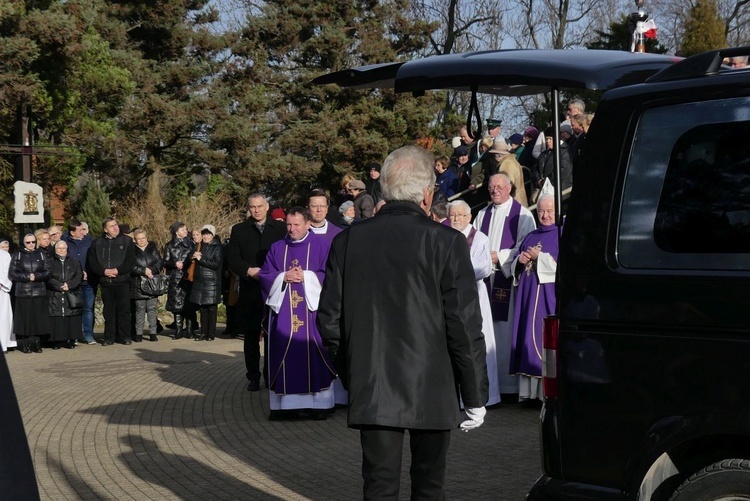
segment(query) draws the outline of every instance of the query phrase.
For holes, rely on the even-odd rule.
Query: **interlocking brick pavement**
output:
[[[41,354],[6,353],[27,432],[42,497],[46,500],[361,500],[360,452],[358,432],[346,428],[346,411],[340,409],[326,421],[268,421],[268,392],[247,393],[241,340],[220,338],[213,342],[175,341],[162,334],[159,341],[110,346],[82,345],[73,350],[46,350]],[[494,500],[520,500],[539,475],[538,410],[516,405],[503,404],[489,411],[484,426],[469,433],[452,433],[446,489],[449,499]],[[402,499],[408,499],[408,445],[403,465]]]

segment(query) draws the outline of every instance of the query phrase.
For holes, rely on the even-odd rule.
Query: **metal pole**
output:
[[[553,157],[555,173],[555,210],[556,214],[555,218],[557,227],[562,226],[562,199],[561,178],[560,155],[560,150],[561,146],[560,142],[559,125],[558,121],[560,114],[559,91],[558,87],[552,87],[553,114],[553,138],[554,144],[553,153]]]

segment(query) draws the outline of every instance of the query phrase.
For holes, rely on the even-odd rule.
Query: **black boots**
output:
[[[183,316],[179,313],[175,313],[174,316],[175,334],[173,338],[175,340],[181,339],[183,336]]]
[[[195,327],[195,321],[191,320],[190,316],[187,316],[185,320],[186,326],[186,331],[183,337],[196,339],[196,338],[200,335],[196,334]]]
[[[158,338],[156,334],[150,334],[150,341],[154,342],[158,341]]]

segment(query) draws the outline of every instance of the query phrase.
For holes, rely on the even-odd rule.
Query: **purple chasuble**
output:
[[[540,284],[536,271],[538,262],[534,261],[527,264],[520,272],[514,312],[513,335],[511,346],[510,369],[509,374],[521,374],[537,377],[542,377],[542,333],[543,319],[547,316],[555,313],[556,300],[555,283]],[[542,226],[527,235],[520,246],[520,250],[525,250],[529,247],[540,246],[541,252],[548,253],[557,261],[559,249],[559,237],[558,228],[554,225]]]
[[[327,222],[326,233],[317,233],[312,226],[310,232],[314,234],[325,241],[329,249],[334,237],[343,230],[330,222]]]
[[[269,388],[279,395],[315,393],[330,387],[337,374],[323,346],[316,324],[316,311],[309,311],[304,283],[283,283],[283,302],[278,313],[270,312],[268,330],[268,354]],[[330,242],[322,236],[309,233],[303,240],[295,242],[288,237],[272,245],[259,275],[265,301],[276,278],[293,267],[300,266],[303,271],[313,271],[322,285]]]
[[[501,270],[496,270],[494,276],[491,287],[489,277],[485,279],[489,294],[492,314],[494,321],[508,321],[509,310],[513,279],[505,276]],[[512,198],[512,202],[508,216],[506,217],[500,242],[499,250],[508,249],[513,249],[516,244],[521,208],[521,204]],[[495,206],[493,205],[486,210],[482,222],[481,230],[484,234],[489,236],[489,231],[491,220],[495,212]]]

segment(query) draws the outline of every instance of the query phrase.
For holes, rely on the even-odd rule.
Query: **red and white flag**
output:
[[[638,23],[637,30],[638,32],[643,34],[645,38],[656,39],[657,37],[657,29],[655,23],[653,19],[648,19],[646,22]]]

